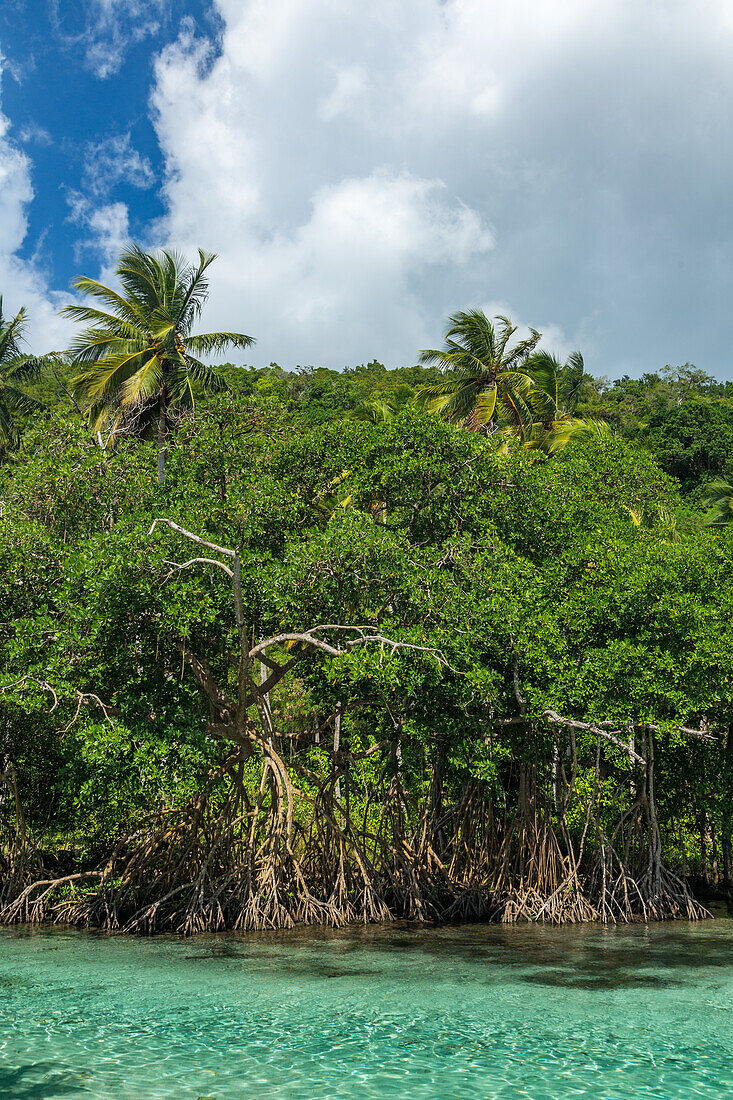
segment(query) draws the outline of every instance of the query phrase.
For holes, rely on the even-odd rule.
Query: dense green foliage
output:
[[[387,637],[441,651],[449,668],[416,651],[386,659],[380,648],[356,650],[331,662],[313,658],[272,694],[273,719],[311,766],[319,766],[315,731],[342,704],[344,739],[355,748],[399,739],[405,768],[438,751],[445,757],[445,785],[477,778],[496,794],[516,782],[512,763],[531,758],[541,726],[531,736],[497,724],[503,718],[547,711],[624,726],[630,718],[661,724],[659,798],[668,855],[702,871],[700,846],[713,844],[720,868],[730,837],[726,744],[732,701],[733,609],[729,581],[733,544],[727,535],[697,527],[670,533],[669,516],[680,506],[676,486],[637,445],[611,439],[572,446],[550,460],[516,449],[505,455],[494,443],[410,410],[382,425],[338,419],[308,428],[270,394],[213,399],[175,438],[164,488],[156,486],[154,445],[129,440],[105,452],[74,419],[56,416],[28,432],[23,450],[1,470],[0,568],[4,579],[0,663],[5,684],[32,676],[4,695],[2,757],[15,768],[29,829],[45,850],[73,850],[76,861],[101,853],[142,814],[185,803],[222,755],[221,742],[207,733],[208,702],[186,670],[179,643],[205,655],[223,684],[235,674],[227,664],[234,630],[227,579],[212,565],[176,572],[165,562],[192,556],[174,535],[147,534],[155,517],[167,516],[216,544],[240,547],[246,616],[261,638],[322,623],[371,624]],[[719,742],[691,742],[671,726],[701,726],[720,734]],[[622,753],[612,767],[629,770]]]
[[[223,367],[227,393],[199,388],[196,406],[167,437],[166,481],[156,479],[157,442],[139,433],[119,434],[102,448],[73,387],[74,362],[56,356],[30,396],[45,401],[46,413],[26,420],[22,443],[0,463],[0,645],[1,901],[16,920],[18,891],[51,872],[90,875],[112,857],[86,919],[115,924],[135,913],[134,927],[259,926],[303,919],[497,913],[571,919],[691,912],[678,875],[733,884],[733,672],[733,525],[721,521],[730,513],[733,397],[690,366],[610,386],[587,375],[579,356],[564,366],[547,356],[537,361],[529,439],[512,432],[509,413],[494,434],[465,430],[421,409],[419,391],[446,387],[437,365],[390,370],[375,362],[341,372]],[[567,431],[562,446],[526,446],[584,415],[604,422],[603,432]],[[161,899],[186,892],[186,910],[156,917]],[[702,522],[710,476],[718,521]],[[241,877],[248,859],[259,868],[257,891]],[[204,902],[202,881],[213,859],[218,868]],[[239,910],[225,908],[227,890],[243,899]],[[447,392],[465,397],[465,379]],[[86,878],[71,893],[85,900]]]
[[[24,352],[21,348],[26,317],[24,308],[8,321],[3,317],[2,296],[0,296],[0,456],[9,447],[18,446],[24,417],[40,411],[38,399],[27,393],[23,386],[38,377],[42,370],[42,362]]]
[[[691,491],[707,478],[724,473],[729,469],[733,452],[733,404],[706,401],[698,396],[657,414],[651,420],[644,437],[645,443],[653,452],[662,468],[680,481],[683,490]]]

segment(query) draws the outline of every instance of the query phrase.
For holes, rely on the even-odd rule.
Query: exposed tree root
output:
[[[506,823],[496,820],[477,783],[465,787],[457,807],[439,819],[440,830],[425,826],[435,807],[414,807],[398,780],[392,779],[370,824],[354,822],[329,783],[313,798],[296,789],[279,755],[270,747],[265,751],[259,799],[253,803],[236,783],[227,786],[224,798],[219,780],[235,774],[231,767],[214,775],[210,793],[201,794],[187,806],[149,822],[121,842],[103,869],[51,878],[39,869],[4,877],[0,923],[52,921],[143,934],[166,931],[188,935],[211,931],[280,929],[302,924],[341,926],[353,921],[472,921],[623,922],[709,915],[691,896],[684,882],[667,869],[640,858],[649,848],[639,848],[631,861],[622,858],[612,839],[600,834],[596,854],[583,870],[566,830],[559,840],[546,806],[532,798]],[[434,849],[439,832],[445,849],[440,854]],[[640,818],[625,824],[638,829]]]
[[[349,922],[494,920],[568,922],[653,920],[710,915],[692,897],[684,881],[664,866],[655,792],[655,738],[660,728],[645,721],[615,729],[614,721],[587,722],[549,710],[529,716],[512,639],[514,694],[519,714],[494,722],[518,733],[508,772],[493,790],[477,779],[450,788],[444,774],[445,743],[410,746],[418,759],[404,768],[400,738],[405,718],[389,713],[396,736],[356,753],[344,748],[343,700],[333,715],[333,749],[301,744],[287,768],[268,697],[293,668],[310,659],[331,660],[368,647],[419,654],[456,675],[441,651],[385,637],[371,625],[322,624],[255,642],[255,628],[245,620],[239,549],[215,545],[167,518],[157,518],[149,533],[161,525],[217,556],[168,563],[172,574],[202,564],[218,566],[231,580],[237,643],[219,683],[208,660],[180,638],[172,641],[209,703],[208,733],[233,753],[188,806],[157,815],[121,841],[104,867],[52,878],[29,839],[12,766],[0,774],[0,785],[13,796],[0,806],[0,829],[12,804],[16,821],[0,839],[0,923],[49,920],[141,933],[287,928],[297,923],[339,926]],[[258,759],[262,767],[258,792],[245,784],[242,770]],[[676,727],[677,733],[703,741],[715,739],[702,728]],[[78,694],[78,709],[90,700],[109,718],[112,712],[96,696]],[[361,764],[369,756],[382,765],[377,777]],[[316,748],[318,775],[303,763]],[[52,695],[54,710],[59,699],[49,683],[32,681]],[[581,740],[585,757],[580,765],[577,740]]]

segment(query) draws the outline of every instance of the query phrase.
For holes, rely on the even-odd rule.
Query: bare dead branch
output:
[[[201,557],[188,560],[183,563],[178,563],[167,560],[164,560],[163,564],[171,566],[171,571],[166,575],[165,580],[168,580],[175,570],[182,570],[196,564],[208,564],[216,566],[223,570],[230,578],[233,578],[233,572],[223,563],[214,559]]]
[[[390,656],[399,651],[407,650],[425,653],[436,660],[440,666],[445,667],[455,672],[443,653],[434,647],[420,646],[410,643],[398,641],[373,632],[373,628],[368,626],[345,626],[341,624],[321,624],[303,632],[293,633],[283,633],[262,641],[249,652],[250,659],[259,658],[269,649],[286,644],[297,644],[324,652],[330,656],[336,657],[341,656],[355,648],[374,643],[390,650]],[[326,631],[357,636],[348,638],[340,646],[316,636]]]
[[[76,701],[76,710],[71,720],[62,732],[67,732],[78,718],[82,707],[93,705],[98,706],[102,711],[106,721],[111,722],[111,715],[118,714],[117,709],[105,703],[94,693],[86,693],[77,691],[69,697],[71,701]],[[0,694],[4,694],[11,689],[21,687],[28,683],[34,684],[50,694],[53,700],[52,704],[47,712],[49,714],[53,713],[61,703],[57,692],[51,684],[46,681],[41,681],[30,675],[26,675],[18,680],[0,687]]]
[[[704,741],[715,743],[721,739],[705,730],[698,730],[693,728],[682,726],[674,726],[670,727],[675,731],[685,735],[694,737]],[[661,727],[651,723],[639,723],[636,728],[654,732],[660,732]]]
[[[105,720],[111,724],[110,714],[114,709],[104,704],[100,698],[94,693],[77,693],[77,705],[75,713],[72,719],[64,729],[63,732],[67,732],[77,720],[81,711],[82,707],[92,704],[96,705],[102,710]]]
[[[625,742],[621,738],[622,731],[609,732],[597,725],[581,722],[571,719],[563,718],[555,712],[548,709],[543,712],[541,716],[556,725],[560,725],[577,730],[583,730],[591,733],[612,743],[623,750],[630,758],[641,765],[646,766],[646,760],[641,756]]]
[[[156,518],[153,522],[147,536],[153,535],[152,534],[158,524],[166,525],[174,531],[179,534],[206,548],[231,558],[236,558],[237,551],[231,549],[222,547],[206,540],[184,528],[167,518]]]
[[[52,697],[53,701],[48,713],[52,713],[59,705],[59,700],[56,691],[48,682],[39,680],[28,674],[26,674],[18,680],[0,687],[0,694],[4,694],[14,688],[21,687],[27,683],[33,683],[44,691],[48,692]]]

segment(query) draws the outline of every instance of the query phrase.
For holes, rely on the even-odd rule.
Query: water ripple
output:
[[[429,930],[408,927],[368,930],[144,940],[79,933],[0,931],[0,1096],[21,1100],[54,1100],[58,1097],[125,1098],[341,1100],[459,1100],[587,1098],[661,1100],[732,1095],[733,1033],[733,921],[611,929],[472,928]]]

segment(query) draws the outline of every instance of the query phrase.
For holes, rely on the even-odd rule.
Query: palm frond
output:
[[[13,448],[17,446],[20,436],[20,431],[18,426],[12,418],[11,411],[4,403],[0,401],[0,447],[9,447]]]
[[[113,313],[104,315],[122,321],[130,325],[135,326],[145,322],[145,313],[140,304],[135,298],[126,298],[108,286],[86,276],[80,275],[72,279],[72,286],[81,293],[101,300]],[[60,314],[68,316],[75,320],[86,321],[87,317],[83,315],[83,310],[91,310],[92,306],[72,305],[63,308]]]
[[[455,342],[468,352],[471,357],[486,365],[495,363],[497,359],[496,334],[492,323],[481,310],[474,309],[453,314],[449,319],[449,327],[446,333],[446,343],[452,343],[454,336],[458,338]]]
[[[13,359],[21,355],[21,348],[22,338],[26,323],[26,311],[23,306],[11,320],[5,322],[2,313],[2,300],[0,297],[0,363]]]
[[[93,365],[71,380],[75,390],[90,404],[99,399],[111,397],[116,390],[120,390],[129,377],[142,368],[153,356],[137,350],[129,354],[111,355]]]
[[[541,450],[548,455],[554,454],[572,442],[585,442],[607,438],[614,433],[610,423],[600,418],[587,417],[581,418],[565,417],[554,422],[548,427],[537,425],[534,434],[525,445],[530,449]]]
[[[186,288],[179,307],[179,314],[180,322],[187,332],[194,320],[198,318],[208,297],[208,281],[205,277],[205,272],[216,258],[216,254],[199,249],[199,263],[198,268],[191,268]]]
[[[704,521],[706,525],[719,525],[733,522],[733,483],[722,479],[716,479],[705,486],[702,496],[703,502],[710,507],[710,511],[706,515]]]
[[[530,327],[530,336],[517,344],[503,357],[503,365],[504,369],[510,369],[515,366],[526,361],[535,349],[542,337],[541,333]]]
[[[136,245],[132,245],[121,253],[115,272],[128,295],[129,299],[135,300],[148,314],[157,308],[165,305],[164,297],[165,291],[165,274],[160,259],[154,254],[145,252]]]
[[[136,350],[141,353],[154,350],[148,342],[137,339],[128,339],[111,334],[105,330],[96,330],[90,329],[70,345],[68,353],[73,363],[78,366],[90,366],[105,359],[109,355],[116,355],[129,354]]]
[[[33,382],[39,379],[47,369],[50,360],[49,356],[21,355],[1,365],[0,370],[6,379],[13,383]]]
[[[442,418],[450,423],[461,423],[470,417],[475,408],[479,393],[478,387],[467,385],[441,397],[436,397],[434,403],[434,411],[439,411]]]
[[[578,350],[569,355],[561,377],[561,389],[562,399],[567,409],[571,414],[575,413],[581,398],[586,379],[583,356]]]
[[[527,399],[527,385],[511,384],[511,372],[499,376],[497,383],[497,389],[498,401],[513,425],[518,429],[523,440],[532,432],[533,422],[533,411]]]
[[[222,331],[218,332],[201,334],[187,337],[185,341],[186,348],[189,349],[197,355],[214,353],[222,351],[228,347],[236,347],[244,350],[254,345],[256,341],[251,337],[239,333]]]
[[[386,397],[375,397],[362,401],[356,414],[357,419],[369,421],[373,423],[386,423],[393,419],[397,410],[393,401]]]
[[[119,401],[121,407],[141,405],[158,394],[161,388],[162,374],[162,365],[157,356],[152,356],[144,361],[137,369],[122,381],[119,387]]]
[[[225,378],[215,368],[205,364],[187,353],[185,357],[188,375],[192,381],[213,392],[232,392]]]
[[[505,353],[509,340],[516,330],[516,326],[513,325],[509,318],[503,315],[498,315],[496,318],[499,337],[499,341],[496,353],[496,357],[499,361],[503,361]]]
[[[497,401],[497,386],[494,385],[481,391],[476,398],[473,409],[473,414],[478,424],[484,426],[489,425],[493,417]]]
[[[42,401],[20,390],[13,386],[5,385],[2,389],[1,399],[12,414],[25,415],[31,415],[43,411],[46,407]]]
[[[453,394],[465,388],[467,383],[465,379],[461,377],[452,377],[440,382],[427,384],[419,389],[415,397],[415,402],[418,407],[427,405],[435,397]],[[475,382],[469,380],[468,384],[476,386]]]
[[[444,352],[437,349],[426,349],[418,353],[418,362],[425,365],[443,364],[444,360]]]

